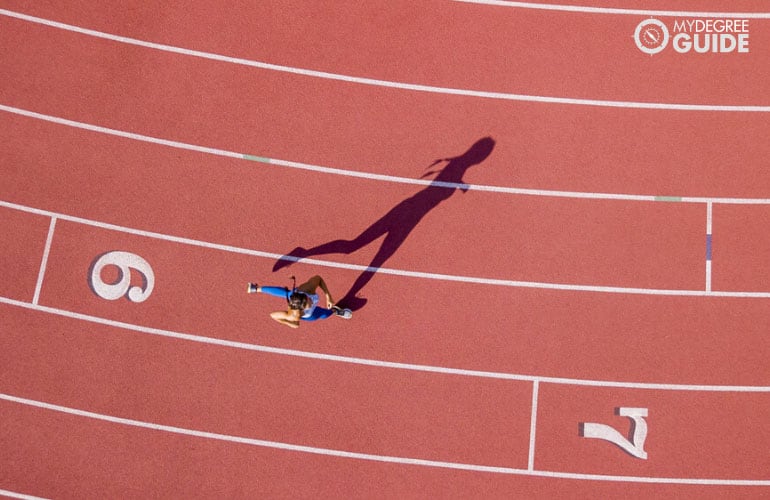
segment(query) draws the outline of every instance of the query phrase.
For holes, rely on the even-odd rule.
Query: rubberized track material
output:
[[[173,1],[149,9],[144,1],[105,5],[79,0],[61,4],[0,1],[0,47],[0,115],[0,448],[0,495],[23,498],[144,497],[434,497],[438,498],[759,497],[770,494],[770,345],[766,329],[770,296],[770,178],[768,174],[770,16],[758,2],[738,1],[721,13],[717,2],[702,0],[677,13],[651,1],[615,6],[599,0],[565,5],[475,0],[408,2],[234,2],[220,8]],[[350,322],[332,318],[290,330],[269,319],[282,302],[245,291],[246,282],[283,285],[315,274],[322,275],[341,304],[356,311]],[[748,19],[749,53],[678,53],[673,48],[677,20]],[[633,29],[652,16],[671,29],[670,45],[652,57],[636,48]]]

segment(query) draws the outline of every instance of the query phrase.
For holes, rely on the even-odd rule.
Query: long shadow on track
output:
[[[345,296],[337,302],[342,306],[355,310],[364,306],[368,300],[356,296],[373,277],[377,270],[392,256],[427,213],[454,194],[457,189],[467,192],[467,187],[463,187],[463,175],[469,168],[482,162],[490,155],[496,142],[489,136],[476,141],[463,155],[435,161],[428,169],[442,162],[448,162],[442,169],[424,173],[422,177],[437,174],[432,183],[421,191],[401,202],[352,240],[338,239],[309,248],[298,247],[282,257],[274,264],[273,271],[279,270],[290,265],[300,259],[335,253],[350,254],[371,243],[383,235],[387,235],[369,265],[369,269],[361,273]]]

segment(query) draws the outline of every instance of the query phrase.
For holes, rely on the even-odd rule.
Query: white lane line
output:
[[[126,44],[188,56],[280,72],[344,82],[404,90],[502,100],[618,108],[688,111],[747,112],[770,112],[770,106],[752,105],[720,105],[644,102],[605,100],[529,95],[464,89],[415,84],[346,75],[273,64],[189,49],[122,36],[80,27],[16,12],[0,8],[0,15],[54,28]]]
[[[712,292],[712,261],[707,259],[706,264],[706,287],[705,287],[707,292]]]
[[[45,114],[5,105],[0,104],[0,111],[70,127],[113,136],[180,149],[188,150],[202,153],[239,159],[245,159],[243,154],[170,140],[114,129]]]
[[[38,304],[47,265],[57,218],[52,216],[50,223],[41,263],[33,299],[33,304]]]
[[[462,470],[475,472],[560,478],[601,481],[676,484],[751,486],[770,485],[770,480],[760,479],[748,480],[696,478],[644,477],[570,473],[546,471],[536,471],[507,467],[468,464],[424,459],[371,454],[293,444],[196,430],[103,414],[0,393],[0,400],[69,415],[122,425],[192,437],[309,454],[396,464]]]
[[[770,386],[722,385],[703,385],[607,381],[517,374],[405,363],[280,348],[247,343],[178,332],[133,324],[47,306],[42,306],[0,296],[0,303],[21,308],[140,333],[236,349],[309,359],[374,367],[461,376],[579,386],[632,389],[644,389],[678,391],[757,393],[770,393]]]
[[[20,493],[14,492],[7,490],[0,489],[0,496],[6,496],[10,498],[26,500],[45,500],[44,498]]]
[[[308,258],[300,258],[274,253],[237,247],[131,228],[24,206],[0,200],[0,206],[30,213],[42,215],[97,228],[198,247],[250,256],[310,264],[318,266],[414,278],[516,288],[527,288],[604,293],[663,296],[754,298],[770,298],[770,292],[714,291],[678,289],[660,289],[555,283],[523,281],[435,273],[377,267]]]
[[[691,11],[657,10],[631,9],[584,6],[528,2],[501,0],[453,0],[457,2],[526,9],[556,11],[560,12],[640,16],[647,17],[671,17],[694,18],[729,18],[752,19],[770,19],[770,13],[760,12],[713,12]]]
[[[535,380],[533,384],[532,395],[531,413],[530,432],[528,459],[528,471],[533,471],[534,469],[535,448],[536,440],[536,426],[538,402],[539,381]]]
[[[56,412],[113,423],[170,433],[242,444],[283,450],[353,459],[413,465],[417,465],[466,470],[481,472],[516,473],[525,472],[518,469],[447,462],[361,453],[293,444],[201,431],[178,427],[113,416],[33,400],[0,393],[0,400],[6,401]]]
[[[67,119],[0,104],[0,111],[70,127],[113,136],[180,149],[219,156],[311,171],[321,173],[412,185],[429,186],[517,195],[598,200],[699,203],[763,205],[770,204],[770,198],[689,197],[662,196],[631,194],[565,191],[519,188],[499,186],[441,182],[334,168],[292,161],[257,156],[149,136]]]

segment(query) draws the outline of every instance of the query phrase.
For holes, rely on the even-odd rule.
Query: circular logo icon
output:
[[[669,41],[669,33],[667,27],[659,20],[651,18],[640,22],[635,31],[634,35],[634,39],[637,46],[642,52],[652,55],[661,52],[667,45]]]

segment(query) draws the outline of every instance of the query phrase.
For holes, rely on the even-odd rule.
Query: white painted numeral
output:
[[[588,438],[602,439],[610,442],[618,446],[628,453],[637,458],[643,459],[647,460],[647,454],[644,450],[644,445],[647,435],[648,430],[647,423],[644,417],[648,416],[648,408],[630,408],[622,407],[618,409],[618,415],[630,418],[632,422],[631,440],[627,439],[616,430],[608,425],[595,423],[584,423],[582,426],[582,436]]]
[[[92,290],[100,297],[107,300],[116,300],[124,296],[133,302],[137,303],[145,301],[150,295],[154,287],[154,273],[148,262],[138,255],[121,251],[112,251],[101,256],[93,263],[90,275],[90,282]],[[120,274],[117,282],[110,284],[103,281],[101,275],[103,268],[111,265],[117,267]],[[143,277],[143,286],[131,286],[131,269],[138,271]]]

